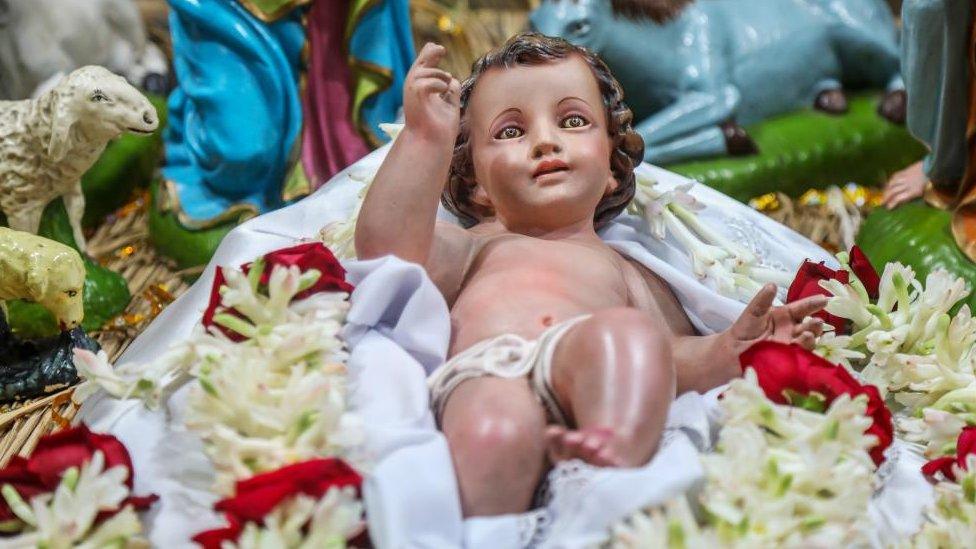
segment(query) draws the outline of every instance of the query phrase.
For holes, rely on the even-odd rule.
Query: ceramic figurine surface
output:
[[[84,316],[82,294],[86,274],[83,262],[78,252],[70,247],[55,241],[28,233],[0,226],[0,301],[23,299],[37,303],[49,310],[62,330],[72,329],[80,325]]]
[[[809,106],[836,113],[846,111],[845,86],[881,87],[889,92],[881,106],[882,113],[896,121],[902,116],[904,103],[895,27],[890,9],[883,0],[725,0],[617,3],[628,8],[617,14],[610,0],[546,0],[530,15],[533,27],[544,34],[562,37],[597,52],[614,71],[627,93],[637,121],[635,128],[646,141],[645,161],[664,164],[695,158],[755,152],[755,145],[741,126]]]
[[[86,278],[86,270],[82,258],[75,249],[55,241],[28,233],[0,227],[0,402],[29,398],[57,391],[77,382],[78,376],[71,359],[74,347],[95,351],[99,348],[97,343],[85,334],[81,326],[84,317],[83,294]],[[21,338],[8,323],[4,301],[24,300],[36,303],[51,313],[59,329],[53,337]]]
[[[163,172],[165,183],[158,188],[155,204],[160,213],[172,214],[167,234],[155,240],[186,239],[189,247],[209,246],[190,232],[208,230],[274,209],[315,189],[335,173],[383,142],[377,124],[395,119],[400,102],[402,79],[414,55],[406,0],[344,2],[339,0],[245,2],[236,0],[169,0],[175,71],[177,87],[169,97],[169,122],[164,134],[166,157]],[[166,250],[175,253],[180,264],[195,263],[177,250]]]
[[[160,49],[147,40],[145,29],[134,0],[0,0],[0,100],[15,100],[27,98],[50,79],[56,79],[84,65],[99,65],[124,76],[131,82],[155,93],[165,93],[167,63]]]
[[[928,153],[923,160],[892,176],[885,190],[884,200],[888,210],[876,209],[866,220],[857,240],[874,262],[899,260],[915,269],[920,279],[936,268],[944,268],[968,281],[976,280],[976,199],[974,195],[976,170],[976,97],[972,93],[976,80],[976,9],[969,0],[906,0],[902,5],[902,64],[908,97],[907,125],[912,134],[925,143]],[[969,307],[976,307],[976,297],[969,295]]]
[[[577,459],[600,467],[638,467],[656,452],[674,396],[692,389],[703,393],[742,374],[737,355],[756,341],[771,339],[811,346],[820,321],[802,319],[823,307],[827,300],[821,295],[774,308],[775,286],[763,286],[730,329],[700,337],[668,284],[630,261],[596,234],[625,209],[636,193],[635,169],[643,158],[643,141],[631,126],[632,117],[613,74],[590,52],[557,38],[528,34],[516,36],[475,62],[471,76],[462,84],[437,66],[447,50],[427,43],[408,75],[404,95],[405,124],[370,185],[357,218],[355,236],[356,256],[365,260],[391,255],[423,265],[450,308],[451,333],[445,362],[428,377],[431,409],[447,440],[457,477],[463,516],[496,515],[529,511],[537,488],[551,464]],[[461,220],[463,227],[438,219],[438,199]]]
[[[912,166],[894,177],[886,193],[886,203],[892,207],[921,196],[929,186],[927,200],[935,206],[946,209],[961,207],[954,220],[953,231],[969,257],[976,260],[976,244],[970,243],[976,235],[976,226],[969,228],[966,220],[976,214],[966,203],[976,177],[970,167],[975,150],[971,140],[976,114],[970,90],[974,81],[974,60],[971,48],[974,15],[972,3],[964,0],[912,0],[903,3],[903,67],[908,95],[908,129],[929,147],[930,152],[921,163]]]
[[[56,198],[63,197],[75,240],[81,251],[85,250],[85,240],[80,226],[85,207],[80,178],[99,157],[110,140],[124,133],[149,135],[157,128],[158,118],[154,107],[141,93],[122,78],[101,67],[87,66],[76,70],[61,80],[54,88],[34,100],[0,101],[0,210],[4,213],[11,228],[36,234],[45,207]]]
[[[164,175],[170,182],[181,221],[189,227],[201,228],[231,212],[245,210],[253,215],[274,209],[295,196],[309,193],[310,189],[288,188],[285,179],[298,160],[311,188],[369,151],[364,134],[377,133],[365,123],[357,127],[355,120],[374,117],[352,109],[378,110],[381,118],[394,119],[400,100],[379,102],[394,92],[412,56],[405,2],[399,0],[377,3],[362,14],[336,0],[317,0],[306,9],[297,2],[270,2],[264,10],[239,0],[170,1],[177,88],[169,98],[170,120],[164,136],[167,154]],[[386,76],[390,90],[375,89],[371,95],[372,108],[350,93],[358,84],[340,50],[355,43],[344,36],[347,22],[376,27],[370,37],[372,44],[358,40],[376,54],[375,67],[391,67]],[[301,55],[307,43],[309,72],[303,72]],[[298,84],[305,78],[304,91]]]

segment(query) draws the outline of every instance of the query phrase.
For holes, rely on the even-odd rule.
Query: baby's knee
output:
[[[529,416],[522,416],[506,411],[494,411],[478,414],[465,414],[465,417],[450,418],[445,415],[444,432],[454,453],[460,453],[468,455],[480,455],[487,459],[492,455],[499,456],[508,456],[531,447],[541,445],[543,437],[544,424]]]
[[[490,448],[499,455],[505,455],[520,448],[529,448],[541,443],[545,426],[545,415],[525,381],[486,377],[462,383],[448,399],[441,422],[444,432],[454,452],[472,452],[484,454],[485,448]]]

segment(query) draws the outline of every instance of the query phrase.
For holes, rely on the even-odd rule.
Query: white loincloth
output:
[[[454,473],[444,437],[436,429],[428,403],[426,376],[445,361],[450,327],[448,310],[442,297],[421,268],[391,257],[377,260],[344,262],[355,290],[345,335],[350,348],[350,395],[353,408],[365,420],[367,453],[375,463],[364,486],[370,533],[378,548],[539,547],[581,547],[600,542],[610,524],[642,506],[660,503],[689,489],[702,475],[695,452],[708,448],[715,430],[708,417],[716,411],[713,397],[687,393],[673,404],[661,449],[647,466],[635,469],[595,469],[573,461],[556,469],[550,476],[551,498],[546,506],[531,513],[462,521]],[[151,543],[158,547],[191,547],[190,536],[223,523],[210,508],[216,498],[208,492],[213,473],[197,440],[180,428],[186,386],[175,393],[166,411],[148,412],[136,401],[119,402],[98,393],[83,405],[78,416],[94,430],[116,434],[131,451],[136,473],[135,493],[156,493],[162,497],[149,514]],[[375,171],[390,147],[375,151],[340,174],[313,195],[292,206],[255,218],[232,231],[222,242],[212,261],[192,288],[169,307],[135,340],[118,362],[148,363],[176,342],[187,337],[206,306],[216,264],[236,267],[265,253],[314,237],[324,224],[348,218],[362,184],[348,175]],[[626,216],[600,232],[610,245],[639,261],[668,282],[696,327],[705,334],[724,329],[740,314],[744,304],[715,293],[695,277],[683,250],[669,238],[661,242],[640,232],[640,221]],[[817,245],[744,205],[700,184],[690,191],[707,208],[698,214],[704,222],[755,252],[764,265],[793,272],[805,258],[837,264]],[[881,541],[913,532],[921,522],[921,510],[931,499],[931,489],[918,472],[923,459],[898,442],[871,510]],[[645,164],[638,169],[656,179],[665,190],[686,182],[685,178]]]

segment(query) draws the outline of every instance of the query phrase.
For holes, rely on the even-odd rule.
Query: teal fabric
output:
[[[415,56],[409,14],[408,0],[383,0],[367,10],[352,33],[349,42],[350,55],[354,58],[390,70],[392,81],[389,86],[374,94],[364,101],[360,114],[375,142],[384,142],[388,138],[379,128],[379,123],[394,122],[402,103],[403,82]]]
[[[258,20],[236,0],[169,0],[175,71],[180,86],[169,97],[169,123],[164,135],[166,158],[164,176],[176,184],[182,209],[191,219],[205,221],[221,214],[234,204],[247,203],[264,213],[281,205],[280,190],[294,145],[302,126],[302,111],[298,87],[301,52],[305,39],[300,10],[294,10],[282,19],[270,24]]]

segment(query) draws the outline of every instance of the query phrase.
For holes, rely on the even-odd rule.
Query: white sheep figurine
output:
[[[110,140],[126,132],[147,136],[157,129],[159,120],[154,107],[141,93],[124,79],[99,66],[85,66],[74,71],[62,79],[53,89],[33,100],[0,101],[0,210],[6,215],[10,228],[37,234],[44,207],[57,197],[63,197],[76,243],[83,252],[86,246],[81,227],[85,204],[80,178],[97,160]]]
[[[71,329],[79,325],[83,319],[83,289],[86,273],[83,261],[77,251],[61,243],[31,234],[0,227],[0,302],[16,299],[26,299],[40,304],[52,313],[62,330]]]

